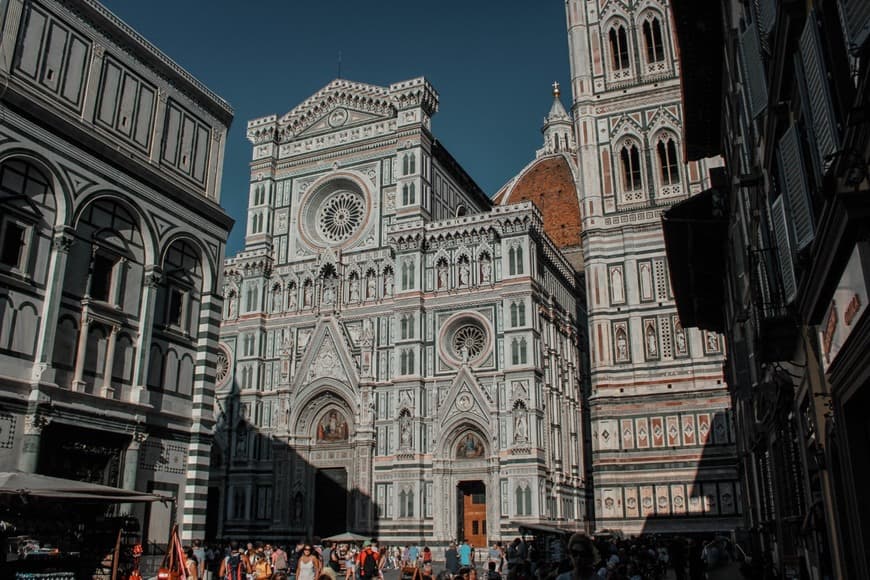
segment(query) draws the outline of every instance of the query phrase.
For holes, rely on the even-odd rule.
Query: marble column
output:
[[[126,490],[136,490],[141,445],[148,439],[148,433],[140,431],[135,431],[125,453],[123,467],[122,488]],[[133,508],[132,504],[127,503],[121,505],[120,513],[125,514],[132,513]]]
[[[151,339],[153,330],[155,303],[162,275],[161,269],[157,266],[146,266],[138,321],[139,330],[136,344],[133,377],[133,388],[131,392],[131,403],[148,404],[147,383],[151,349]]]
[[[113,398],[114,394],[114,389],[112,385],[112,373],[114,364],[117,336],[120,329],[117,325],[111,325],[110,332],[108,338],[104,366],[103,379],[100,392],[101,396],[108,398]]]
[[[18,460],[18,469],[23,472],[30,473],[35,473],[38,466],[39,454],[41,442],[41,435],[44,428],[50,421],[47,417],[38,413],[28,413],[24,419],[24,433],[21,450]]]
[[[39,331],[37,339],[35,360],[31,378],[32,389],[37,390],[45,372],[52,366],[55,337],[69,251],[74,239],[72,229],[65,226],[55,227],[52,243],[52,251],[49,258],[46,287],[47,291],[44,299]],[[54,379],[50,376],[46,380],[51,383]]]
[[[72,387],[72,391],[84,392],[86,385],[83,379],[84,368],[87,351],[87,345],[90,319],[86,310],[82,315],[77,350]]]

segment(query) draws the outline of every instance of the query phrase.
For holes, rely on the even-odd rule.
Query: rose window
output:
[[[341,242],[351,237],[359,228],[362,224],[365,210],[364,202],[360,196],[352,192],[342,191],[327,199],[319,208],[316,216],[318,233],[326,240],[333,242]]]
[[[216,366],[216,383],[220,385],[227,379],[229,372],[229,362],[227,357],[224,353],[220,353],[217,355]]]
[[[480,355],[483,351],[486,345],[486,337],[483,331],[479,326],[472,324],[466,324],[457,329],[453,335],[452,346],[455,353],[461,358],[466,357],[472,359]]]

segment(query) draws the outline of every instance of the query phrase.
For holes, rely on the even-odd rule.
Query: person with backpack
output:
[[[252,572],[250,562],[246,555],[240,550],[237,542],[233,541],[230,546],[230,552],[222,561],[218,576],[223,580],[246,580],[248,574]]]
[[[497,565],[495,561],[490,561],[488,564],[488,570],[486,580],[501,580],[501,575],[496,569]]]
[[[360,553],[358,560],[358,573],[360,580],[373,580],[379,577],[380,573],[378,563],[378,555],[376,542],[366,540],[363,544],[363,549]]]

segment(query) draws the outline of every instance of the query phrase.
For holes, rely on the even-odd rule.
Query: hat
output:
[[[365,540],[363,543],[363,548],[370,547],[372,544],[373,543],[369,540]]]

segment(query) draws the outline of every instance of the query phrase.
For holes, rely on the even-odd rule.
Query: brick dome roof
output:
[[[581,220],[580,209],[573,174],[566,158],[561,153],[536,159],[496,194],[495,201],[501,205],[505,205],[527,200],[534,202],[542,214],[546,233],[559,249],[580,247]]]

